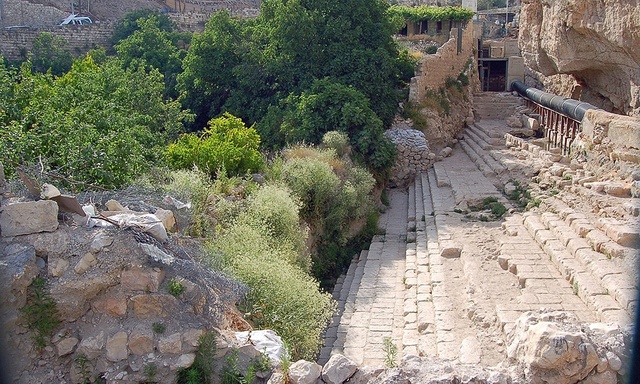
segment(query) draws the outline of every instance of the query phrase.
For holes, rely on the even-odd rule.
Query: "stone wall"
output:
[[[4,0],[3,18],[4,18],[2,27],[21,26],[27,26],[31,27],[42,26],[52,26],[57,25],[70,13],[50,5],[38,4],[25,1],[15,0]]]
[[[422,131],[411,128],[408,122],[401,122],[395,124],[394,128],[386,131],[385,136],[391,140],[399,153],[390,173],[390,185],[400,187],[405,187],[411,183],[418,174],[426,172],[436,159],[436,155],[430,152],[427,139]]]
[[[0,30],[0,54],[9,60],[20,60],[26,58],[27,52],[31,50],[34,41],[41,32],[47,32],[64,39],[67,43],[66,48],[73,54],[77,56],[82,54],[93,48],[109,46],[109,41],[115,28],[115,24],[109,23],[97,23],[92,25],[74,26],[55,26],[39,28],[23,28],[8,30]]]
[[[462,33],[462,50],[459,54],[457,51],[458,44],[457,40],[458,34],[458,28],[451,29],[450,39],[438,49],[437,53],[432,55],[426,55],[421,61],[417,72],[417,76],[411,79],[409,99],[412,102],[420,102],[425,96],[427,89],[436,90],[443,86],[449,77],[456,78],[460,73],[466,69],[465,65],[468,59],[473,56],[474,41],[473,26],[472,22],[467,24]]]

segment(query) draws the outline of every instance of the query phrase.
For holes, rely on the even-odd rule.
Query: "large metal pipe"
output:
[[[538,89],[526,86],[524,83],[516,80],[511,83],[511,90],[516,92],[522,96],[527,98],[545,107],[552,109],[557,112],[565,115],[577,121],[582,121],[583,118],[587,110],[592,109],[600,109],[590,104],[569,98],[566,98],[542,91]]]

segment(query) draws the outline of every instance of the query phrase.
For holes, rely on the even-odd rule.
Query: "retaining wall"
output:
[[[32,48],[34,41],[41,32],[47,32],[62,38],[66,41],[66,49],[70,51],[73,55],[78,56],[96,47],[108,47],[110,39],[114,31],[115,24],[111,23],[94,23],[96,24],[78,26],[74,25],[66,26],[56,26],[36,28],[23,28],[8,30],[0,30],[0,55],[12,61],[24,59]]]

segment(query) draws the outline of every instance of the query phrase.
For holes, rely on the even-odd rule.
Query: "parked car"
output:
[[[75,15],[76,14],[72,14],[70,15],[64,19],[62,21],[59,25],[61,26],[66,25],[80,25],[93,24],[92,20],[88,17]]]

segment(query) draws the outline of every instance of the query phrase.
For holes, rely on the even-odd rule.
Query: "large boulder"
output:
[[[566,313],[558,311],[543,311],[539,312],[527,312],[518,319],[508,337],[509,344],[507,349],[508,357],[523,370],[528,383],[535,384],[553,383],[558,384],[573,384],[588,377],[592,380],[595,375],[602,380],[612,375],[602,373],[609,369],[602,366],[602,360],[607,360],[604,351],[598,352],[598,345],[593,341],[591,335],[582,330],[587,328],[582,326],[575,318]],[[609,380],[600,382],[604,384],[610,384]]]
[[[520,15],[519,44],[526,66],[531,72],[527,80],[532,86],[536,81],[550,92],[567,97],[578,98],[605,109],[636,116],[640,115],[640,50],[636,49],[640,44],[640,36],[630,26],[640,25],[640,13],[637,2],[622,0],[609,0],[605,3],[596,1],[582,0],[552,1],[540,0],[523,1]]]
[[[36,264],[36,255],[33,247],[16,243],[12,243],[0,250],[0,278],[2,282],[0,289],[1,307],[6,307],[21,308],[26,304],[27,288],[38,274],[38,268]]]

